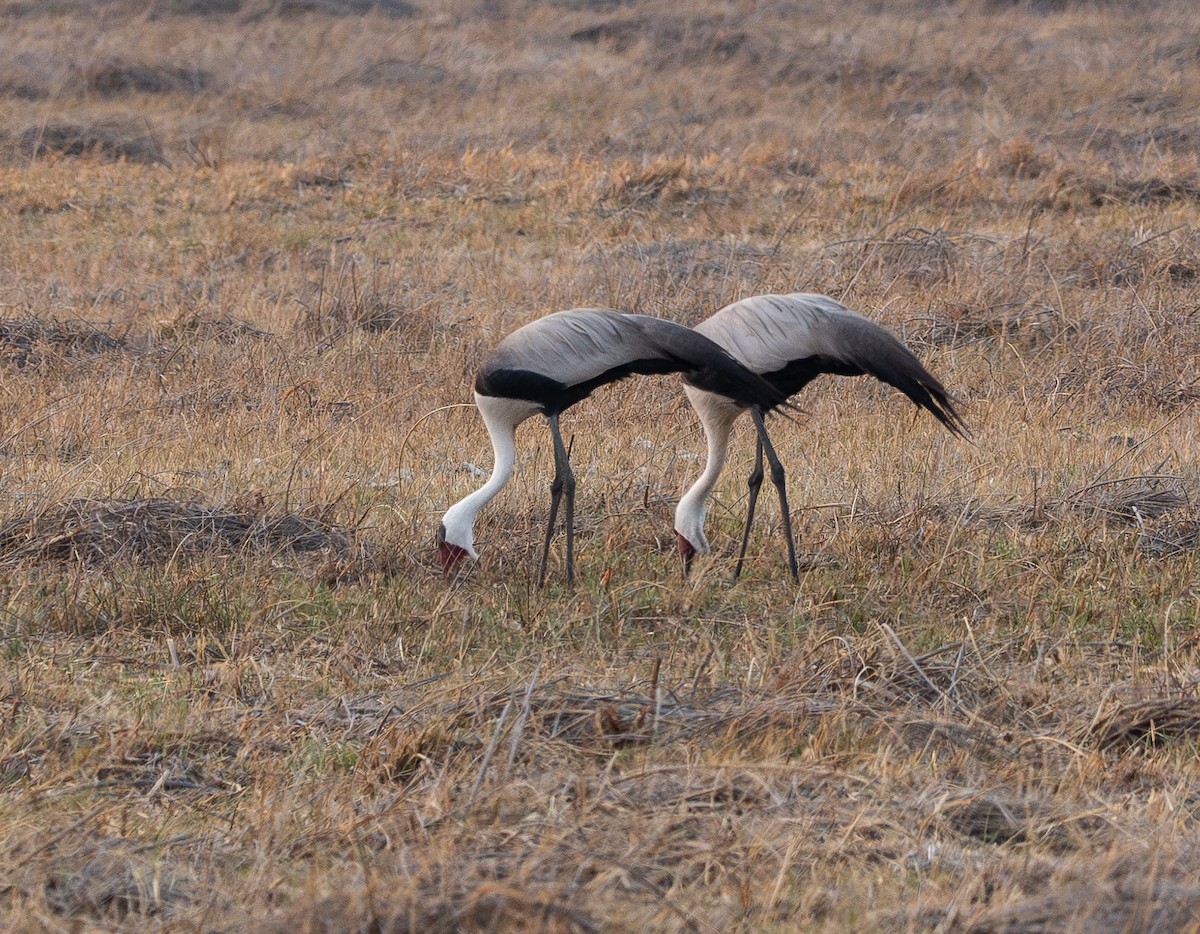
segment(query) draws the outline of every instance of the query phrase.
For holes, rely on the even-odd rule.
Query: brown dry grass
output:
[[[15,931],[116,930],[486,931],[737,930],[1015,932],[1200,930],[1195,786],[1200,775],[1200,435],[1200,55],[1200,18],[1189,3],[751,4],[590,3],[80,2],[0,3],[0,925]],[[642,380],[603,391],[568,416],[579,483],[579,588],[536,590],[531,573],[549,474],[548,436],[536,423],[522,429],[518,477],[479,522],[482,565],[452,584],[437,575],[431,547],[437,516],[491,464],[486,436],[468,402],[472,370],[500,335],[540,314],[574,305],[606,305],[694,322],[738,296],[799,288],[830,293],[895,327],[959,396],[978,443],[961,444],[879,386],[829,380],[802,397],[802,424],[778,427],[806,559],[799,587],[788,579],[768,503],[742,581],[727,583],[750,455],[744,434],[712,514],[716,554],[685,583],[673,558],[670,505],[698,470],[703,438],[672,380]]]

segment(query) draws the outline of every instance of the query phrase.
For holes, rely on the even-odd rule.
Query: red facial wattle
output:
[[[438,545],[438,556],[444,573],[450,573],[465,559],[469,556],[467,551],[462,547],[443,540]]]
[[[688,574],[693,560],[697,552],[696,548],[680,532],[676,531],[679,551],[683,566],[683,572],[685,576]]]

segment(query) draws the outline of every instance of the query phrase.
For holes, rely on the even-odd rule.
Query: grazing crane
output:
[[[494,467],[487,484],[452,506],[443,516],[437,537],[440,563],[447,573],[466,557],[477,559],[473,538],[473,524],[478,513],[503,487],[512,475],[515,457],[515,427],[538,412],[547,417],[554,445],[555,473],[551,488],[550,513],[538,577],[539,587],[544,583],[547,557],[561,498],[566,499],[566,579],[573,582],[574,543],[573,538],[575,480],[560,433],[559,415],[600,386],[633,374],[682,373],[692,386],[732,406],[752,408],[761,423],[760,413],[786,403],[786,394],[738,362],[710,339],[688,328],[666,320],[601,309],[582,309],[553,313],[519,328],[494,348],[479,371],[475,384],[475,399],[494,448]]]
[[[916,405],[927,410],[956,435],[969,437],[966,427],[941,385],[889,330],[822,294],[795,293],[752,297],[724,307],[693,329],[707,336],[790,398],[823,372],[845,376],[870,375],[904,392]],[[675,529],[686,573],[694,556],[710,550],[703,528],[709,498],[725,462],[731,429],[743,407],[705,389],[684,376],[686,392],[704,427],[709,454],[704,472],[681,498],[675,513]],[[762,478],[764,450],[781,506],[790,570],[798,580],[798,569],[786,495],[784,469],[772,447],[759,411],[751,410],[758,436],[755,465],[749,479],[748,510],[734,577],[741,571]]]

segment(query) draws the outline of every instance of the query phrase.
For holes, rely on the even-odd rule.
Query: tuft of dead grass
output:
[[[89,841],[81,847],[57,847],[48,864],[37,866],[45,875],[44,888],[39,894],[54,915],[67,919],[120,922],[132,916],[149,917],[171,916],[185,910],[192,900],[192,878],[186,867],[169,860],[159,861],[153,857],[154,847],[116,837]]]
[[[1077,866],[1055,881],[1053,894],[1037,894],[985,912],[979,917],[954,929],[980,934],[1045,934],[1052,932],[1080,932],[1092,930],[1124,930],[1132,927],[1157,934],[1193,929],[1200,912],[1200,888],[1180,872],[1181,865],[1150,866],[1153,872],[1131,859],[1113,865],[1097,864]]]
[[[641,16],[604,20],[571,33],[568,38],[573,42],[601,44],[617,53],[625,53],[641,48],[645,49],[658,69],[671,65],[726,61],[743,52],[748,37],[735,20],[704,15],[650,14]]]
[[[197,94],[213,88],[214,77],[200,68],[168,64],[153,65],[139,62],[129,62],[117,57],[91,63],[80,71],[80,80],[85,92],[103,97],[120,97],[133,93],[156,94],[180,93]]]
[[[597,201],[597,208],[601,213],[648,206],[658,201],[686,197],[689,190],[687,161],[683,159],[673,159],[637,167],[633,167],[621,173],[611,181],[607,189]]]
[[[934,230],[911,229],[892,234],[880,241],[863,244],[864,256],[860,269],[890,278],[901,275],[921,284],[932,284],[946,280],[953,273],[956,263],[956,253],[952,238],[944,231]]]
[[[116,502],[77,500],[53,505],[8,519],[0,527],[0,551],[5,566],[16,567],[48,561],[104,566],[119,560],[167,562],[188,554],[252,552],[326,552],[335,557],[345,557],[355,552],[354,534],[313,515],[278,512],[258,503],[245,503],[229,508],[162,498]]]
[[[166,164],[164,152],[158,140],[142,126],[132,121],[118,119],[95,123],[59,122],[38,124],[0,138],[0,145],[23,159],[74,158],[97,158],[109,160],[124,160],[146,164]]]
[[[397,898],[385,889],[367,896],[357,892],[344,892],[297,906],[263,930],[279,933],[298,930],[313,934],[341,931],[352,925],[355,929],[396,931],[400,934],[467,932],[473,934],[506,929],[534,931],[550,934],[594,934],[604,929],[601,920],[592,917],[582,908],[571,905],[567,896],[544,885],[513,885],[500,880],[486,882],[476,885],[442,881],[435,876],[423,882],[423,895],[414,899]],[[442,874],[453,878],[453,870],[446,866]]]
[[[301,302],[303,309],[299,327],[321,348],[331,347],[346,335],[356,330],[377,334],[390,332],[399,340],[403,352],[420,353],[428,351],[439,324],[436,308],[437,296],[414,296],[409,285],[394,278],[394,272],[377,263],[366,277],[358,271],[358,262],[352,260],[342,265],[335,276],[323,275],[318,283],[309,283]]]
[[[1152,522],[1141,527],[1139,531],[1139,547],[1146,553],[1154,557],[1178,556],[1200,551],[1200,517],[1193,512],[1180,511],[1172,515],[1165,514],[1158,522]]]
[[[0,359],[4,364],[20,367],[38,363],[48,355],[94,354],[124,350],[129,346],[126,337],[110,325],[106,328],[83,322],[59,321],[47,321],[39,319],[0,319]]]
[[[158,336],[164,341],[177,343],[192,342],[211,342],[225,344],[236,344],[246,341],[267,341],[275,338],[274,334],[228,314],[220,315],[208,315],[191,312],[185,312],[177,319],[158,328]]]
[[[1013,794],[1010,790],[987,792],[964,789],[947,790],[932,810],[932,818],[953,832],[999,846],[1025,843],[1039,845],[1058,852],[1068,852],[1077,849],[1084,840],[1098,841],[1106,824],[1104,819],[1052,801],[1028,795]]]
[[[1141,700],[1116,700],[1098,711],[1089,731],[1092,739],[1103,749],[1112,749],[1122,752],[1136,745],[1152,746],[1183,737],[1190,737],[1200,734],[1200,699],[1190,696],[1183,695],[1146,698]]]
[[[425,62],[392,58],[378,60],[356,68],[337,79],[336,86],[349,86],[356,85],[409,88],[416,91],[441,84],[451,77],[445,68]]]
[[[1097,482],[1072,493],[1066,502],[1072,508],[1094,513],[1109,519],[1139,524],[1148,519],[1154,519],[1187,504],[1188,498],[1178,477],[1143,476],[1122,478]]]

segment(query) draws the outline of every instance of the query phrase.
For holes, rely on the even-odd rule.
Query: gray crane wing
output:
[[[683,373],[698,385],[727,396],[744,405],[757,405],[768,408],[783,401],[780,391],[742,365],[712,341],[683,326],[666,320],[603,309],[575,309],[545,316],[513,332],[492,351],[478,374],[475,389],[484,395],[526,399],[539,403],[548,414],[560,411],[588,396],[598,386],[635,374]]]
[[[788,295],[762,295],[723,308],[694,329],[711,338],[751,370],[762,375],[790,397],[822,373],[847,376],[870,375],[900,390],[919,406],[927,410],[953,432],[966,437],[967,430],[943,386],[890,331],[866,317],[848,309],[827,296],[799,293]]]

